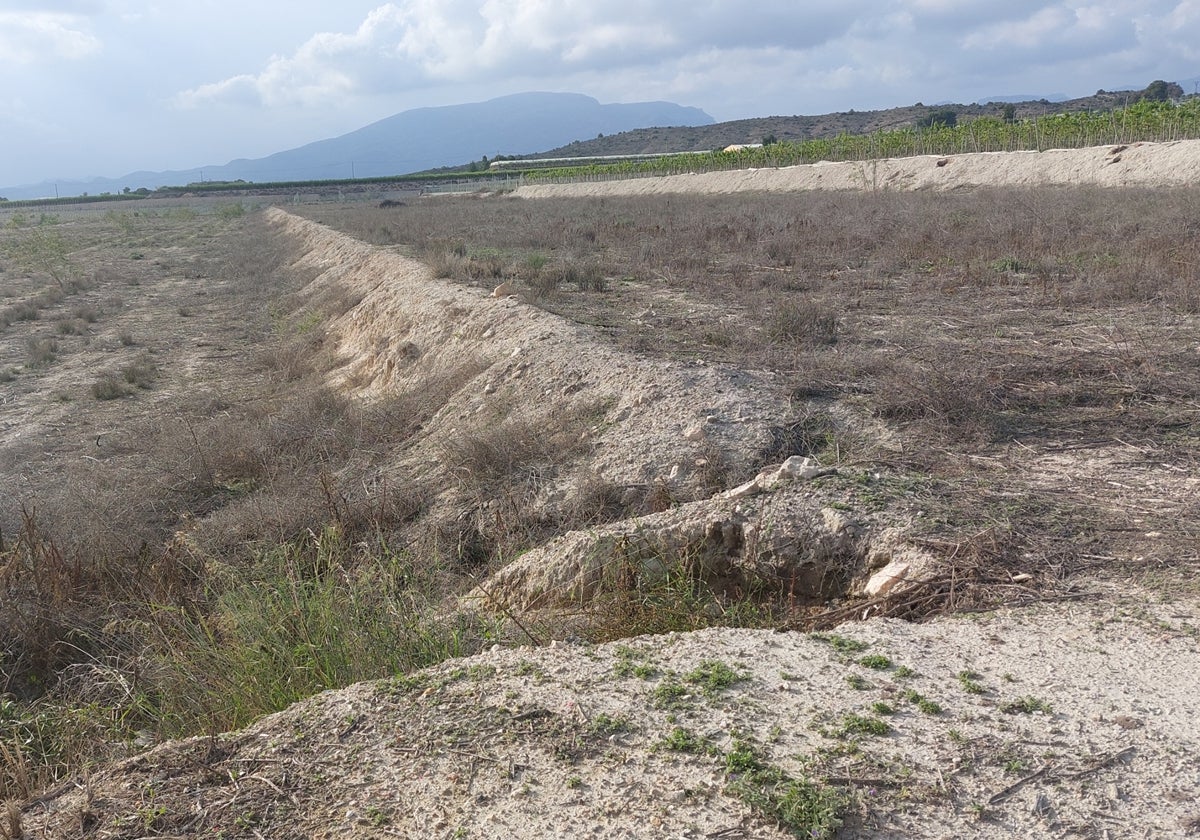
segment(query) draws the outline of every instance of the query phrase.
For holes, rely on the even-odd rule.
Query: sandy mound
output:
[[[848,836],[911,838],[1046,836],[1181,837],[1200,827],[1196,680],[1200,615],[1194,607],[1113,598],[1100,600],[939,620],[922,626],[883,620],[848,627],[838,636],[727,630],[631,640],[623,645],[502,650],[451,663],[408,677],[327,692],[233,735],[169,743],[54,792],[26,809],[27,836],[129,838],[148,836],[315,837],[794,837],[747,802],[769,802],[810,777],[830,780],[819,792],[839,803]]]
[[[810,190],[948,190],[987,186],[1030,186],[1060,184],[1111,186],[1185,186],[1200,182],[1200,139],[1167,143],[1136,143],[1132,145],[1005,153],[982,153],[815,164],[775,169],[742,170],[586,183],[524,186],[516,190],[516,195],[529,198],[580,195],[628,195],[662,193],[728,193],[742,191],[786,192]]]
[[[592,331],[525,304],[515,296],[493,298],[478,291],[435,279],[425,265],[396,253],[368,245],[299,217],[272,209],[272,219],[306,246],[302,264],[321,271],[307,293],[314,298],[338,286],[361,301],[328,327],[343,361],[330,376],[333,385],[368,400],[419,387],[453,374],[455,394],[429,424],[412,457],[426,468],[440,468],[447,441],[520,418],[550,430],[556,416],[588,414],[594,431],[585,469],[624,485],[666,480],[672,469],[691,476],[702,444],[714,445],[730,457],[743,459],[766,444],[768,427],[786,414],[786,403],[769,375],[705,365],[656,361],[625,353],[598,339]],[[701,436],[687,434],[703,426]]]
[[[693,362],[648,359],[613,346],[590,329],[526,304],[515,296],[489,296],[478,290],[435,280],[425,266],[394,252],[369,246],[315,223],[273,209],[271,219],[305,246],[301,266],[319,273],[306,292],[310,298],[345,294],[358,302],[328,326],[341,362],[330,374],[330,383],[365,400],[384,400],[389,393],[448,391],[448,397],[391,467],[439,488],[422,528],[450,527],[472,504],[483,517],[505,515],[488,500],[467,499],[460,489],[489,468],[480,441],[498,450],[522,450],[567,428],[572,434],[550,474],[538,477],[536,504],[547,513],[576,502],[599,485],[634,502],[657,493],[671,510],[578,531],[531,551],[493,577],[468,603],[519,609],[584,603],[623,573],[638,577],[661,572],[664,558],[702,556],[706,575],[736,586],[754,582],[791,580],[797,596],[813,599],[837,594],[866,571],[873,535],[903,524],[883,515],[854,523],[822,511],[825,503],[801,481],[777,481],[761,493],[717,497],[715,491],[752,478],[770,459],[799,454],[770,450],[793,409],[774,375]]]

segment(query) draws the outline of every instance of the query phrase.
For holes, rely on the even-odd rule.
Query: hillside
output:
[[[833,137],[842,134],[866,134],[910,126],[934,113],[947,110],[954,111],[963,121],[984,116],[1002,116],[1006,105],[1011,105],[1014,119],[1027,119],[1051,114],[1081,111],[1109,111],[1137,101],[1145,95],[1145,91],[1100,92],[1095,95],[1056,102],[1041,100],[1007,103],[964,104],[946,103],[933,106],[921,104],[878,110],[842,112],[808,116],[773,116],[686,127],[636,129],[599,138],[577,141],[543,152],[525,156],[534,158],[639,154],[717,149],[733,144],[759,143],[767,137],[788,141]]]

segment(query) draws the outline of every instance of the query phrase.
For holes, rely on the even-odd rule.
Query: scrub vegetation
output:
[[[371,470],[438,412],[455,382],[362,405],[323,384],[332,360],[323,324],[359,302],[350,292],[303,303],[294,295],[310,277],[293,265],[297,246],[267,231],[259,213],[238,203],[235,209],[86,215],[39,223],[10,217],[0,239],[0,373],[27,435],[0,429],[0,800],[29,798],[74,772],[166,737],[224,732],[324,689],[400,674],[514,638],[508,621],[453,613],[445,607],[505,559],[558,533],[628,513],[603,491],[586,508],[552,523],[521,517],[529,478],[579,444],[578,418],[504,442],[469,440],[454,452],[463,491],[506,500],[506,530],[446,533],[412,545],[396,537],[437,495],[417,474],[370,485]],[[1152,502],[1096,492],[1115,450],[1144,468],[1194,469],[1200,432],[1197,315],[1200,311],[1200,199],[1195,190],[1034,189],[946,194],[867,193],[521,201],[502,197],[428,200],[390,209],[364,204],[298,208],[316,221],[421,258],[448,280],[487,288],[509,280],[528,302],[595,328],[638,354],[770,370],[787,383],[794,413],[788,442],[839,468],[848,513],[904,505],[923,544],[961,565],[1003,570],[1001,596],[1028,597],[1082,569],[1103,566],[1170,586],[1186,586],[1200,519],[1195,496]],[[853,603],[808,612],[767,600],[722,605],[683,576],[667,574],[661,588],[615,598],[582,634],[601,639],[724,623],[762,626],[829,626],[859,610]],[[832,832],[839,804],[825,788],[747,757],[728,769],[736,795],[781,821]],[[693,694],[718,696],[743,676],[712,661],[655,689],[662,708],[679,708]],[[1095,451],[1094,472],[1066,483],[1053,458],[1082,449]],[[828,636],[840,653],[883,679],[892,663]],[[955,607],[962,589],[924,592],[911,618]],[[839,723],[847,736],[886,736],[890,723],[861,715]],[[889,435],[871,438],[834,421],[843,408],[873,420]],[[1013,714],[1048,712],[1047,703],[1026,696],[1000,707]],[[1149,530],[1160,534],[1134,564],[1115,564]],[[1014,453],[1039,452],[1031,469],[1009,469]],[[913,691],[903,699],[932,716],[939,706]],[[548,639],[548,628],[530,626],[520,638]],[[648,679],[649,667],[630,659],[630,673]]]

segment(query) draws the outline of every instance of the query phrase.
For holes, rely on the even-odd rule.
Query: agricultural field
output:
[[[917,156],[1082,148],[1149,142],[1158,143],[1200,138],[1200,98],[1179,103],[1143,101],[1124,108],[1054,114],[1017,120],[985,115],[955,124],[911,125],[872,132],[845,132],[832,136],[744,146],[702,154],[665,155],[656,159],[534,169],[523,174],[529,182],[644,175],[659,175],[802,165],[818,162],[866,161]]]
[[[1088,755],[1074,724],[1128,711],[1073,691],[1071,708],[1053,695],[1054,663],[1014,655],[1045,626],[1109,645],[1129,626],[1162,634],[1174,655],[1194,642],[1200,536],[1200,197],[1193,188],[1045,187],[948,192],[857,191],[525,199],[499,195],[289,206],[286,213],[225,201],[164,209],[149,200],[108,212],[0,213],[0,799],[17,801],[0,836],[19,837],[21,824],[83,836],[379,836],[434,824],[446,836],[484,836],[466,804],[474,800],[499,825],[556,828],[550,786],[579,807],[572,830],[615,823],[603,773],[618,773],[624,803],[682,802],[644,815],[682,831],[742,830],[772,837],[906,830],[904,818],[999,836],[1042,818],[1017,801],[1040,763],[1074,780],[1115,772],[1128,754],[1106,734]],[[753,520],[717,570],[688,543],[635,556],[597,587],[562,581],[554,609],[528,607],[547,593],[507,589],[506,569],[549,564],[583,539],[621,545],[698,510],[703,544],[719,503],[768,514],[773,497],[727,495],[791,456],[820,468],[789,500],[864,544],[885,531],[930,561],[927,578],[878,598],[863,594],[867,565],[830,569],[807,591],[770,564],[761,527],[759,566],[737,564]],[[416,816],[402,816],[391,799],[345,801],[322,767],[396,740],[401,761],[426,754],[445,771],[445,791],[418,765],[379,772],[417,780]],[[807,681],[806,693],[838,692],[802,735],[759,713]],[[994,671],[984,621],[949,630],[948,616],[987,610],[1013,641]],[[133,798],[83,782],[126,758]],[[1076,793],[1061,818],[1080,828],[1099,805]],[[657,782],[639,783],[613,750],[635,751]],[[1095,602],[1105,592],[1112,610],[1061,617],[1056,606]],[[486,803],[468,781],[501,762],[512,778],[483,780]],[[1149,663],[1166,650],[1138,635],[1128,650]],[[911,734],[920,779],[899,774]],[[1102,806],[1154,813],[1136,795]],[[1184,801],[1172,800],[1174,828],[1192,826]],[[786,647],[787,667],[758,653]],[[660,651],[646,633],[676,633]],[[788,715],[811,715],[800,692]],[[881,620],[840,629],[867,611]],[[186,796],[162,780],[188,777]],[[957,637],[959,659],[937,653]],[[534,758],[505,751],[527,742]],[[517,297],[490,297],[505,282]]]

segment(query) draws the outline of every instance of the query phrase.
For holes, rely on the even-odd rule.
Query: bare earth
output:
[[[529,198],[572,195],[621,195],[669,192],[692,193],[722,193],[749,190],[780,192],[823,189],[846,190],[904,190],[921,189],[950,190],[984,186],[1029,186],[1059,184],[1114,186],[1185,186],[1200,182],[1200,141],[1192,140],[1167,143],[1136,143],[1126,146],[1004,153],[979,153],[944,156],[923,156],[862,162],[832,162],[775,169],[746,170],[615,181],[600,183],[527,186],[519,188],[516,194]]]
[[[44,837],[73,837],[83,812],[100,818],[94,837],[143,837],[148,793],[162,810],[156,836],[204,836],[250,813],[263,837],[787,837],[729,794],[721,756],[678,752],[663,744],[680,727],[716,750],[729,751],[736,739],[753,741],[770,762],[797,776],[814,771],[849,780],[861,804],[852,809],[845,835],[867,837],[1183,837],[1200,825],[1196,674],[1200,614],[1193,605],[1156,603],[1112,593],[1082,603],[940,620],[922,625],[883,620],[844,627],[840,635],[870,644],[863,652],[844,656],[828,643],[803,634],[728,630],[635,639],[620,645],[504,650],[446,664],[406,680],[364,684],[318,696],[233,735],[166,744],[108,770],[30,810]],[[684,680],[685,694],[665,708],[656,689],[715,660],[740,675],[731,688],[709,694]],[[839,734],[848,714],[875,716],[870,706],[881,701],[894,709],[883,737]],[[1047,711],[1004,712],[1006,702],[1032,697],[1047,703]],[[940,713],[925,714],[904,697],[911,690],[940,705]],[[875,671],[856,662],[867,653],[887,656],[893,667]],[[957,676],[972,671],[982,693],[967,693]],[[644,679],[621,667],[629,662],[650,667]],[[916,671],[910,678],[896,675],[899,665]]]
[[[1069,600],[913,624],[881,619],[844,625],[829,636],[740,630],[708,630],[592,647],[561,639],[547,647],[499,649],[413,675],[324,693],[236,733],[169,743],[70,783],[22,806],[24,830],[29,837],[614,837],[765,838],[795,836],[739,798],[728,757],[749,745],[757,761],[795,779],[825,779],[846,798],[842,837],[1182,837],[1200,834],[1200,607],[1193,593],[1169,597],[1108,581],[1083,582]],[[628,483],[652,481],[691,459],[690,434],[700,427],[731,449],[759,444],[779,398],[769,377],[634,358],[609,347],[586,330],[511,299],[498,300],[433,280],[422,265],[274,210],[275,224],[304,245],[315,294],[333,281],[358,283],[363,301],[330,327],[347,362],[330,377],[365,400],[375,398],[408,377],[470,358],[482,373],[406,458],[427,459],[496,400],[605,405],[596,465]],[[519,196],[664,191],[957,188],[980,184],[1093,183],[1187,184],[1200,180],[1200,141],[1059,152],[934,158],[522,189]],[[493,582],[509,604],[524,604],[538,586],[578,600],[586,569],[554,570],[566,542],[526,554],[522,573]],[[1161,497],[1167,506],[1197,493],[1196,473],[1176,468],[1121,474],[1131,496]],[[1107,480],[1109,466],[1061,452],[1062,464],[1034,463],[1037,481]],[[763,508],[805,492],[790,484],[743,501]],[[418,328],[425,351],[415,363],[405,337]],[[232,336],[214,336],[203,353],[237,344]],[[698,501],[702,516],[716,516],[720,499]],[[840,524],[826,514],[826,532],[838,539]],[[720,685],[705,681],[716,670],[727,676]],[[67,409],[44,421],[66,423]],[[100,427],[72,431],[89,439]]]

